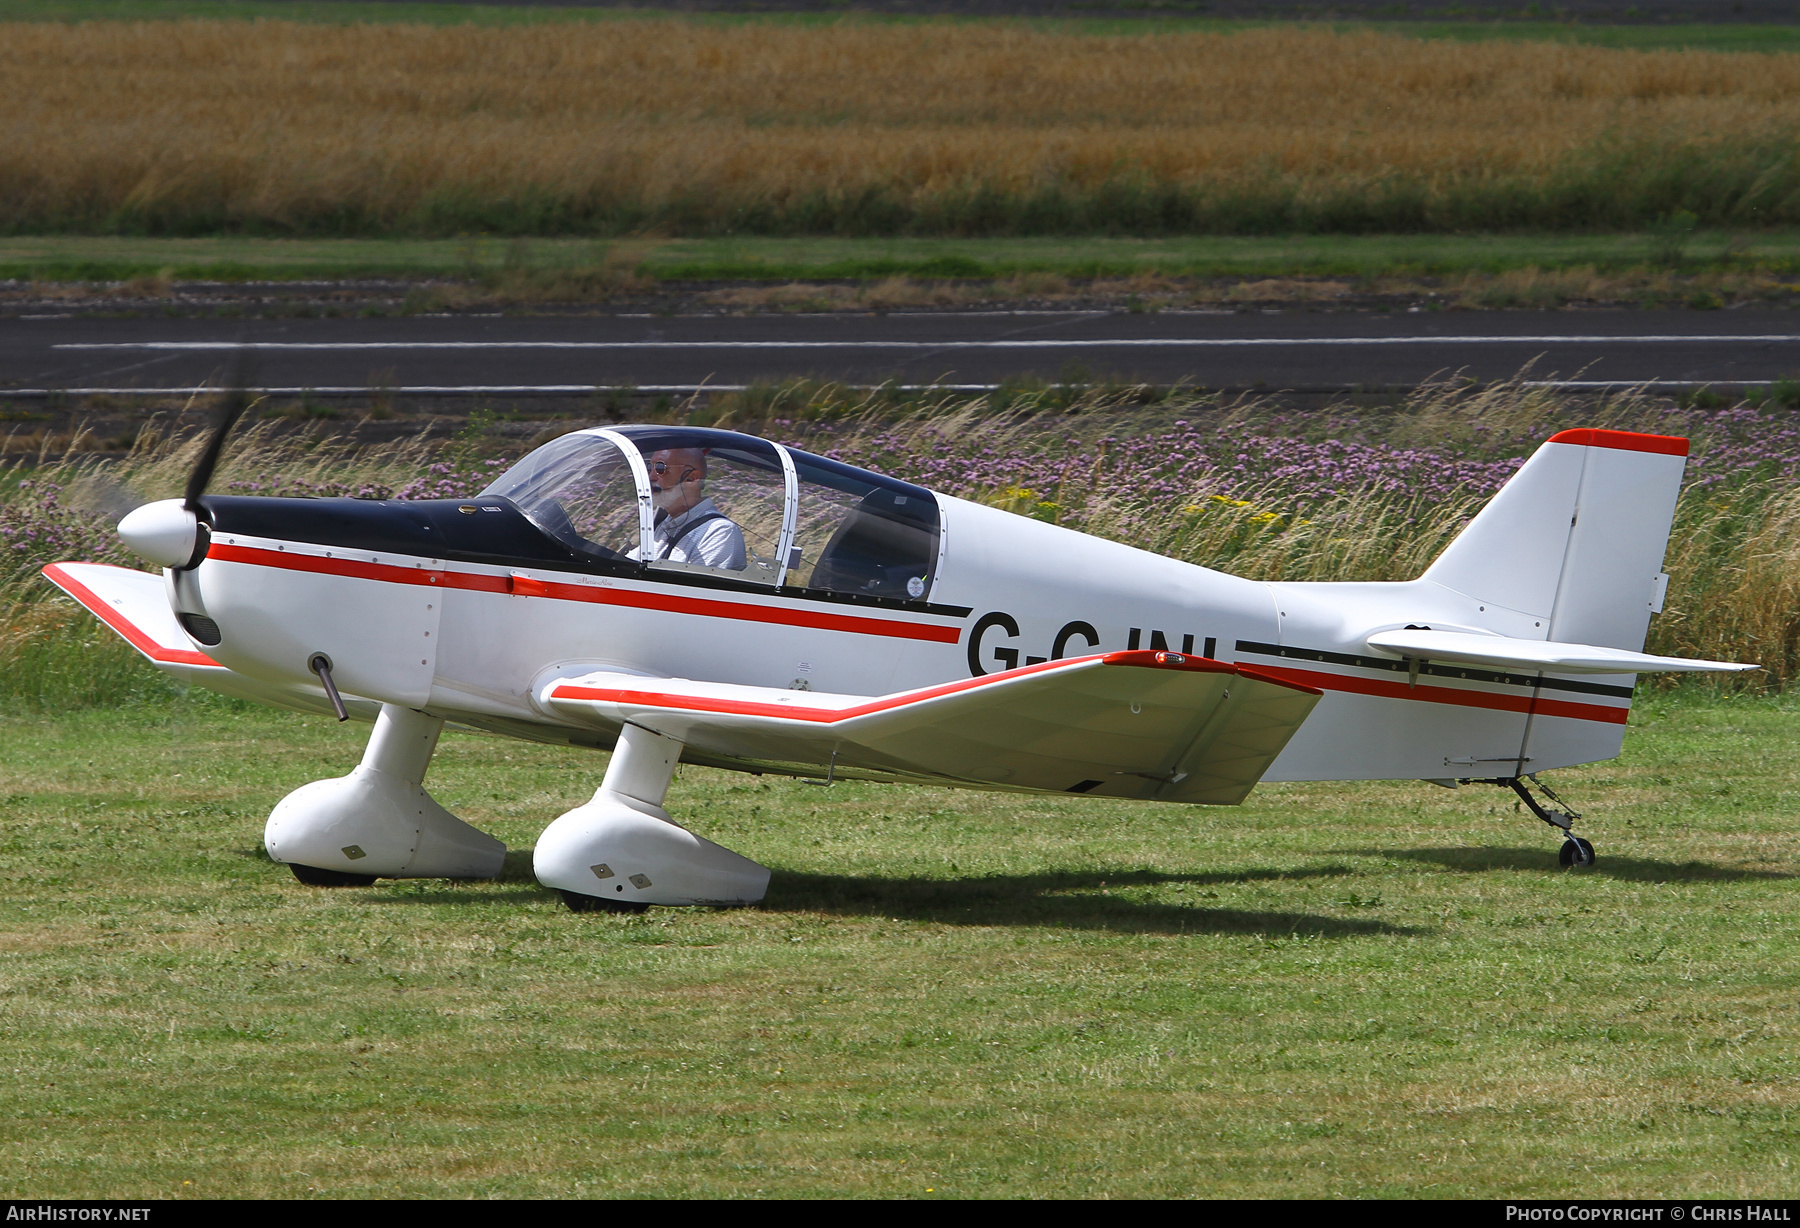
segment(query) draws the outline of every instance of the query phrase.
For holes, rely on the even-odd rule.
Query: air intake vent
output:
[[[178,615],[182,626],[193,639],[206,646],[215,646],[221,642],[222,636],[216,623],[204,615],[182,612]]]

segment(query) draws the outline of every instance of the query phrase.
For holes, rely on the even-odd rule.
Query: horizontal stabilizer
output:
[[[1383,631],[1367,637],[1366,644],[1372,649],[1415,659],[1460,662],[1533,672],[1613,674],[1667,672],[1732,672],[1756,669],[1757,665],[1665,657],[1592,645],[1550,642],[1470,633],[1412,629]]]
[[[1058,660],[918,690],[869,697],[646,677],[605,670],[551,679],[538,688],[539,703],[567,719],[614,729],[628,721],[681,740],[699,756],[811,775],[833,773],[889,779],[1231,805],[1245,797],[1317,702],[1321,693],[1255,671],[1183,654],[1144,650]]]

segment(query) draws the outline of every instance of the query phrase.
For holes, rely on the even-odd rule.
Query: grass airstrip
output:
[[[531,878],[529,850],[546,823],[592,793],[605,758],[450,732],[426,782],[443,802],[515,849],[499,881],[308,890],[259,851],[268,810],[298,784],[347,771],[367,730],[175,692],[129,648],[30,574],[47,558],[116,558],[106,500],[176,492],[199,443],[147,424],[127,459],[82,454],[8,469],[0,532],[18,557],[0,595],[0,1023],[12,1075],[0,1089],[0,1189],[15,1197],[668,1195],[967,1196],[1368,1195],[1602,1197],[1792,1196],[1800,1117],[1799,702],[1779,694],[1643,693],[1620,760],[1553,774],[1600,853],[1591,873],[1560,871],[1555,836],[1494,787],[1447,790],[1419,782],[1264,786],[1241,808],[1200,808],[750,777],[684,767],[668,804],[686,824],[774,868],[768,900],[755,909],[576,916]],[[1011,485],[968,495],[1242,574],[1295,579],[1414,576],[1486,487],[1448,498],[1399,465],[1426,448],[1479,485],[1478,462],[1578,421],[1696,435],[1696,480],[1681,503],[1657,650],[1762,661],[1769,690],[1794,677],[1796,501],[1789,401],[1706,414],[1636,397],[1587,404],[1517,388],[1423,395],[1396,413],[1299,415],[1174,400],[1140,420],[1094,392],[1077,413],[948,403],[907,418],[821,419],[810,444],[917,477],[922,457]],[[1111,464],[1139,476],[1173,413],[1291,463],[1334,439],[1407,481],[1334,495],[1246,478],[1236,499],[1149,486],[1136,504],[1068,431],[1103,431]],[[218,475],[221,489],[392,492],[449,462],[479,471],[475,437],[354,448],[267,422],[243,429]],[[819,390],[782,411],[796,418],[833,409]],[[1017,456],[1023,469],[956,464],[956,456]]]
[[[1559,871],[1552,834],[1496,790],[1407,783],[1266,786],[1240,809],[1195,809],[839,783],[831,787],[683,768],[670,807],[700,831],[775,867],[767,903],[740,911],[656,909],[644,917],[573,915],[530,878],[535,833],[595,787],[604,760],[477,736],[448,734],[427,782],[441,800],[517,849],[496,883],[385,882],[364,890],[305,889],[259,851],[263,818],[281,794],[355,762],[365,730],[168,692],[153,680],[125,707],[0,719],[0,1012],[11,1075],[0,1092],[0,1164],[13,1197],[736,1195],[851,1196],[1793,1196],[1800,1125],[1800,903],[1794,813],[1800,794],[1800,711],[1790,701],[1678,694],[1639,701],[1621,761],[1557,774],[1600,852],[1591,873]],[[95,668],[131,669],[121,647],[96,639]]]

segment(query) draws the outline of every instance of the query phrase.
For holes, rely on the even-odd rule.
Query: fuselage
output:
[[[666,439],[605,434],[611,447],[635,447],[636,508],[619,503],[623,536],[607,548],[570,535],[531,498],[529,483],[465,500],[421,502],[207,497],[210,543],[198,567],[171,573],[171,598],[203,652],[241,675],[291,687],[315,684],[308,662],[323,653],[341,691],[517,736],[594,745],[594,730],[574,728],[536,701],[543,680],[582,667],[755,686],[877,696],[1099,651],[1148,647],[1252,665],[1326,691],[1327,695],[1264,779],[1445,778],[1509,774],[1486,765],[1523,758],[1533,721],[1557,726],[1561,758],[1574,763],[1616,755],[1630,688],[1613,679],[1561,682],[1473,668],[1408,665],[1363,644],[1370,632],[1417,622],[1519,634],[1513,615],[1425,581],[1390,584],[1268,584],[1242,579],[877,476],[785,451],[768,469],[767,492],[739,495],[751,565],[734,573],[652,557],[653,489],[642,462]],[[846,551],[855,535],[891,531],[893,557],[849,568]],[[832,504],[805,486],[813,469],[858,497]],[[731,490],[721,461],[714,461],[714,486]]]

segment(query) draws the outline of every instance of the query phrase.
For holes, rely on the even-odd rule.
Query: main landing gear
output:
[[[265,827],[265,846],[273,860],[287,863],[298,881],[316,887],[365,887],[380,878],[492,879],[502,871],[506,846],[445,811],[421,786],[444,720],[392,704],[383,706],[361,763],[349,776],[305,784],[277,804]],[[630,723],[623,728],[601,785],[590,801],[555,820],[537,840],[533,862],[538,881],[559,894],[570,910],[583,913],[643,913],[651,905],[749,905],[764,898],[770,870],[682,828],[661,808],[684,743]]]
[[[559,817],[539,836],[532,858],[538,882],[558,892],[569,909],[576,912],[642,913],[650,905],[750,905],[763,899],[770,876],[768,868],[679,827],[661,806],[683,749],[682,741],[627,722],[622,729],[602,782],[591,801]]]
[[[1533,814],[1550,826],[1562,832],[1565,838],[1559,853],[1559,864],[1565,868],[1587,868],[1594,864],[1596,854],[1590,842],[1571,833],[1572,824],[1581,817],[1547,785],[1537,779],[1535,773],[1524,776],[1465,781],[1462,783],[1484,783],[1510,788]],[[1561,810],[1549,809],[1531,794],[1531,786],[1540,791],[1550,804],[1565,808]]]
[[[274,860],[287,863],[299,882],[318,887],[367,887],[378,877],[409,878],[492,879],[502,870],[506,849],[501,842],[461,821],[434,801],[421,786],[444,721],[401,706],[384,703],[360,765],[347,777],[312,782],[290,793],[273,810],[264,830],[265,847]]]

